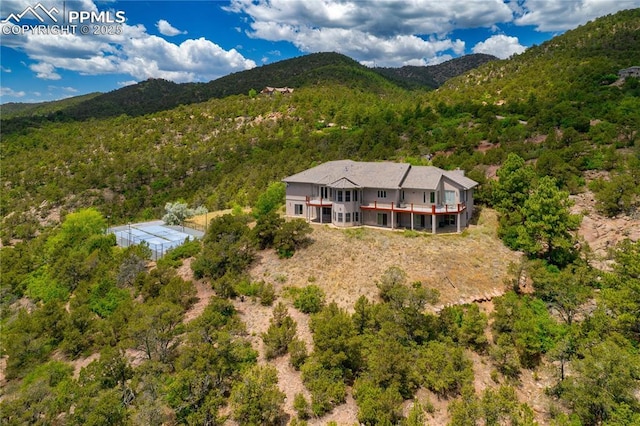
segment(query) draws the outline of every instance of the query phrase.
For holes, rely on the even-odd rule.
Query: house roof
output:
[[[448,171],[432,166],[414,166],[404,163],[380,162],[357,162],[350,160],[339,160],[324,163],[283,179],[286,183],[310,183],[337,188],[377,188],[394,189],[399,188],[436,189],[442,178],[446,178],[465,189],[476,187],[478,183],[464,176],[461,170]]]
[[[322,185],[330,186],[344,178],[350,181],[356,187],[385,188],[391,189],[400,187],[410,167],[410,164],[385,162],[357,162],[350,160],[339,160],[327,162],[289,177],[283,179],[284,182],[295,183],[312,183]]]
[[[433,189],[437,189],[439,183],[443,176],[465,189],[469,189],[478,185],[478,183],[463,175],[465,174],[460,170],[448,171],[432,166],[412,166],[402,186],[406,188]]]
[[[341,189],[345,189],[360,188],[360,186],[350,180],[346,178],[342,178],[328,185],[329,187],[334,188]]]

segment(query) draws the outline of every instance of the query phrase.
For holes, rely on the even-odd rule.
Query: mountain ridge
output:
[[[54,110],[47,115],[56,120],[82,120],[115,116],[123,114],[135,116],[171,109],[181,105],[197,103],[210,99],[242,94],[246,94],[252,89],[258,91],[267,86],[284,87],[302,87],[332,81],[350,85],[358,85],[366,89],[377,90],[376,86],[383,87],[399,86],[408,89],[434,89],[448,79],[491,60],[498,59],[489,55],[466,55],[438,65],[422,67],[416,66],[397,68],[367,68],[347,56],[332,52],[322,52],[297,57],[230,74],[206,83],[175,83],[164,79],[156,78],[148,79],[139,83],[97,95],[62,108],[56,108],[56,101],[47,103]],[[8,118],[36,115],[46,116],[46,114],[37,114],[38,109],[27,104],[14,103],[10,105]],[[4,116],[5,112],[6,104],[1,106]]]
[[[412,66],[410,65],[397,68],[391,67],[378,67],[374,68],[375,71],[404,87],[409,89],[421,87],[429,87],[435,89],[439,87],[448,80],[456,76],[463,74],[488,62],[498,60],[496,56],[485,54],[468,54],[439,64],[427,66]]]

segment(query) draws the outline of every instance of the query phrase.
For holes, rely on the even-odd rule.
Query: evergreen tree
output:
[[[529,197],[525,202],[522,210],[525,222],[519,227],[517,245],[528,255],[543,257],[553,264],[566,265],[576,256],[576,246],[577,240],[574,232],[579,226],[581,219],[579,215],[571,214],[570,209],[572,203],[569,198],[568,192],[559,190],[554,179],[550,177],[543,177]]]

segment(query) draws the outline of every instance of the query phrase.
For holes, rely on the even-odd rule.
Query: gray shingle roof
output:
[[[432,166],[413,166],[409,172],[403,184],[403,188],[426,189],[436,189],[439,182],[443,174],[443,170]]]
[[[356,187],[393,189],[397,188],[436,189],[443,176],[466,189],[475,187],[477,183],[457,171],[447,171],[431,166],[414,166],[404,163],[380,162],[357,162],[350,160],[340,160],[324,163],[283,179],[284,182],[295,183],[311,183],[338,188]]]
[[[360,186],[350,180],[346,178],[342,178],[338,180],[328,185],[328,186],[332,188],[343,189],[360,188]]]
[[[357,186],[361,187],[394,189],[400,186],[410,166],[410,164],[385,162],[357,162],[350,160],[339,160],[327,162],[289,177],[282,180],[285,182],[312,183],[329,186],[333,183],[345,178]]]
[[[462,171],[448,171],[432,166],[413,166],[410,170],[405,180],[402,185],[403,188],[428,189],[436,189],[442,177],[444,176],[465,189],[471,189],[479,184],[465,176]]]

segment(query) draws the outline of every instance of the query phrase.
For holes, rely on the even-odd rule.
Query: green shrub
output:
[[[286,354],[289,345],[296,335],[297,324],[289,315],[286,307],[283,303],[279,303],[274,309],[273,316],[270,321],[270,325],[267,331],[261,335],[265,349],[265,358],[270,359]]]
[[[196,256],[200,251],[202,246],[200,240],[188,240],[183,244],[167,251],[164,256],[157,261],[158,266],[164,265],[176,268],[182,266],[182,259],[185,259]]]
[[[331,410],[334,407],[344,402],[346,397],[346,388],[340,370],[323,368],[317,361],[310,358],[301,368],[305,385],[312,395],[311,408],[314,416],[320,417]]]
[[[244,277],[236,282],[234,286],[234,290],[238,295],[250,297],[258,297],[264,285],[264,281],[254,282],[249,279],[249,277]]]
[[[259,289],[259,293],[260,301],[261,305],[266,306],[271,306],[276,298],[276,294],[274,286],[270,283],[266,283],[266,285],[263,281]]]
[[[295,300],[294,301],[294,306],[302,312],[307,314],[320,312],[325,303],[325,296],[323,290],[319,287],[315,285],[310,285],[303,288],[299,291]]]
[[[309,235],[312,231],[310,226],[304,219],[295,219],[288,222],[285,222],[277,232],[274,238],[274,246],[280,258],[288,258],[292,257],[296,250],[308,246],[311,242]]]
[[[311,414],[311,408],[309,403],[302,393],[297,393],[294,398],[293,406],[297,413],[299,419],[305,420],[310,418]]]
[[[296,370],[300,370],[301,367],[304,363],[308,356],[307,351],[306,345],[303,341],[296,337],[294,337],[288,346],[288,351],[290,355],[290,363]]]
[[[32,299],[36,301],[42,300],[45,303],[54,300],[66,301],[69,297],[69,292],[68,288],[49,276],[45,267],[43,267],[30,274],[25,281],[26,287],[26,294]]]

